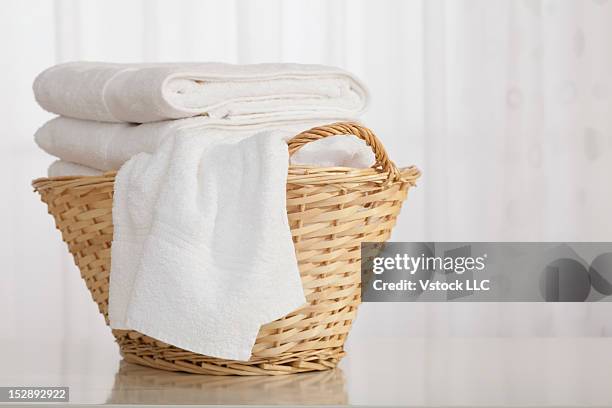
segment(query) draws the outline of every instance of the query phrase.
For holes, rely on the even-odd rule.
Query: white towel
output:
[[[352,75],[338,68],[316,65],[292,64],[270,64],[238,65],[218,63],[148,64],[123,64],[96,62],[72,62],[57,65],[42,72],[36,79],[33,86],[36,99],[42,108],[57,114],[75,118],[111,122],[128,122],[141,123],[203,115],[213,118],[225,118],[233,123],[250,123],[285,117],[294,119],[318,117],[327,118],[347,116],[354,117],[366,108],[367,94],[364,86]]]
[[[288,156],[286,143],[280,134],[263,133],[247,138],[218,135],[202,137],[192,133],[169,136],[154,154],[141,153],[135,156],[122,167],[116,178],[113,213],[114,233],[110,287],[109,312],[111,327],[134,329],[163,341],[194,352],[226,359],[247,360],[261,325],[282,317],[305,303],[285,208]]]
[[[49,121],[36,132],[35,139],[38,145],[48,153],[64,161],[104,171],[116,170],[134,155],[142,152],[153,153],[161,145],[164,140],[174,134],[196,134],[200,137],[219,135],[231,137],[245,137],[253,134],[262,129],[277,130],[284,132],[283,136],[287,139],[303,131],[328,122],[316,121],[280,121],[250,125],[231,126],[206,118],[193,118],[136,125],[124,123],[106,123],[58,117]],[[353,137],[341,136],[323,139],[306,145],[292,157],[292,164],[298,164],[324,166],[369,167],[375,159],[371,150],[365,143]],[[62,165],[56,164],[52,176],[75,175],[83,169],[70,168],[63,170]],[[83,175],[91,175],[88,170]]]
[[[48,177],[78,176],[99,176],[103,174],[103,171],[79,164],[61,160],[55,160],[48,168],[47,173]]]

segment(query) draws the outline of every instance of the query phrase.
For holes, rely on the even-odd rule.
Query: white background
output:
[[[356,73],[370,88],[373,104],[363,121],[378,133],[393,159],[400,165],[417,164],[424,175],[407,201],[393,238],[397,240],[612,240],[612,4],[607,1],[527,1],[254,0],[163,1],[105,0],[87,1],[9,0],[0,4],[0,178],[2,189],[0,204],[0,338],[37,338],[55,341],[111,337],[88,294],[49,215],[30,187],[30,180],[44,175],[52,158],[37,149],[32,138],[35,129],[52,116],[35,105],[30,85],[36,74],[48,66],[68,60],[141,61],[221,61],[243,63],[284,61],[338,65]],[[612,333],[612,308],[606,304],[364,304],[361,309],[351,338],[406,336],[607,336]]]

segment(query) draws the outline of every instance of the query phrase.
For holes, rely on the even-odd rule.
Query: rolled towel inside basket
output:
[[[103,171],[79,164],[61,160],[55,160],[48,168],[47,173],[48,177],[78,176],[99,176],[103,174]]]
[[[323,118],[356,117],[367,105],[367,93],[364,86],[352,75],[338,68],[316,65],[292,64],[269,64],[237,65],[220,63],[144,64],[123,64],[96,62],[72,62],[57,65],[42,72],[36,79],[33,87],[36,99],[42,108],[57,114],[82,119],[111,122],[127,122],[142,123],[202,115],[214,118],[223,118],[234,123],[251,123],[272,118],[287,117],[294,119],[318,117]]]
[[[224,137],[246,137],[264,129],[280,131],[286,139],[300,132],[322,124],[320,121],[279,121],[252,125],[231,126],[220,124],[207,118],[193,118],[136,125],[124,123],[106,123],[59,117],[49,121],[36,132],[35,139],[38,145],[46,152],[73,165],[53,164],[49,176],[80,175],[74,163],[94,169],[105,171],[116,170],[134,155],[144,152],[153,153],[166,139],[175,134],[191,135],[197,133],[198,137],[217,135]],[[374,162],[374,156],[370,148],[362,141],[350,136],[335,136],[309,144],[292,156],[291,164],[323,166],[368,167]],[[81,175],[92,175],[90,170]]]

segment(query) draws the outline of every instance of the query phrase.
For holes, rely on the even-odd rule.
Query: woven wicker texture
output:
[[[225,360],[192,353],[164,343],[134,331],[112,330],[126,361],[161,369],[202,374],[235,375],[276,375],[333,368],[344,354],[343,346],[360,302],[360,242],[382,242],[388,239],[408,190],[421,174],[414,166],[399,170],[389,158],[381,143],[369,129],[353,123],[337,123],[303,132],[288,142],[290,155],[309,142],[333,135],[355,135],[372,147],[376,157],[376,165],[366,169],[290,166],[287,181],[287,211],[304,289],[308,305],[289,314],[283,318],[262,326],[248,362]],[[114,172],[97,177],[62,177],[37,179],[32,183],[53,216],[91,294],[108,323],[107,311],[111,247],[113,233],[112,208]]]

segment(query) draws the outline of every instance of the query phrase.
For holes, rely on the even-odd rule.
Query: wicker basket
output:
[[[161,369],[202,374],[235,375],[275,375],[334,368],[344,353],[343,346],[360,302],[360,245],[362,241],[381,242],[388,239],[408,190],[421,173],[414,166],[400,170],[389,159],[380,142],[370,130],[354,123],[338,123],[312,129],[296,136],[288,142],[290,155],[309,142],[333,135],[354,135],[365,141],[375,151],[376,163],[372,168],[358,169],[340,167],[328,168],[290,165],[287,180],[287,211],[306,298],[309,304],[284,317],[261,327],[249,361],[243,362],[214,358],[186,351],[134,331],[112,330],[126,361]],[[114,172],[102,176],[45,178],[36,180],[32,183],[53,216],[91,294],[108,323],[108,297],[111,245],[113,234],[112,211]]]

